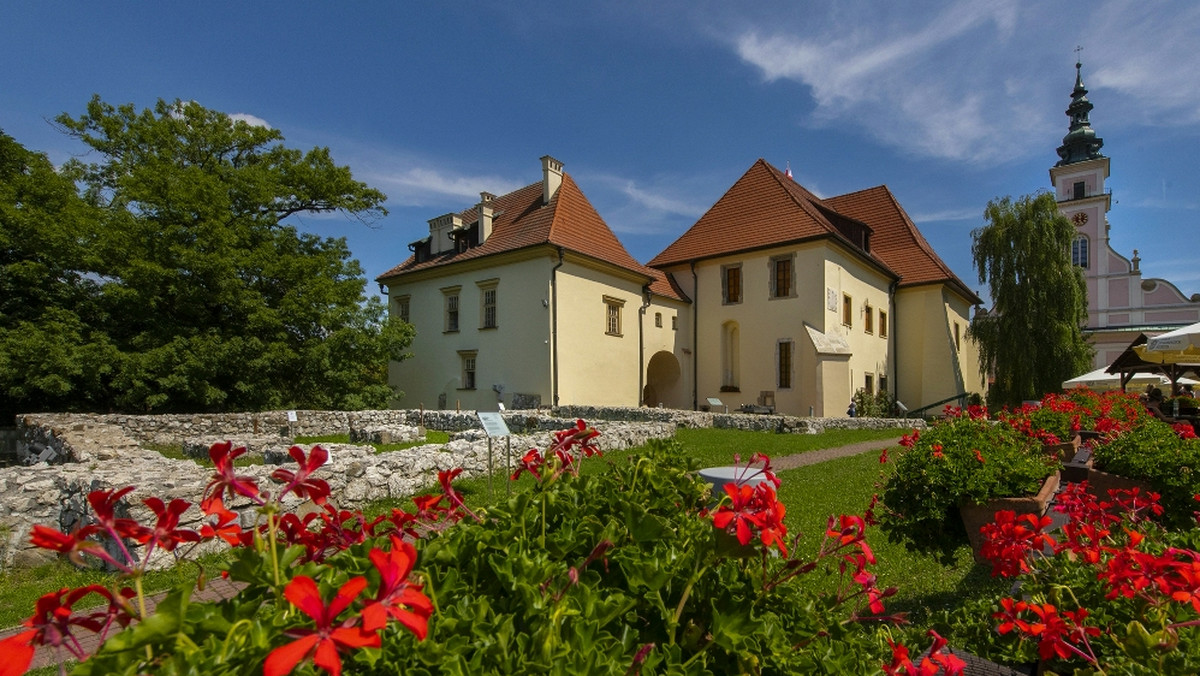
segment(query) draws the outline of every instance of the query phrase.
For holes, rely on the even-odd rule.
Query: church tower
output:
[[[1101,316],[1100,308],[1108,308],[1107,287],[1096,282],[1108,273],[1109,257],[1102,254],[1108,250],[1108,228],[1107,213],[1111,207],[1111,195],[1103,185],[1110,173],[1110,159],[1099,152],[1104,142],[1090,125],[1089,114],[1093,107],[1082,80],[1081,63],[1077,62],[1075,83],[1066,113],[1070,120],[1069,130],[1057,150],[1060,160],[1050,170],[1050,177],[1061,212],[1076,226],[1076,234],[1071,246],[1072,262],[1083,268],[1088,289],[1089,327],[1108,325],[1107,318]]]
[[[1109,176],[1110,160],[1100,152],[1104,142],[1091,127],[1089,114],[1094,105],[1088,100],[1081,73],[1081,64],[1077,61],[1075,82],[1066,114],[1070,121],[1068,130],[1056,152],[1060,159],[1049,171],[1059,209],[1075,226],[1075,236],[1071,245],[1071,262],[1083,268],[1088,300],[1088,320],[1084,332],[1096,350],[1094,367],[1108,366],[1141,333],[1153,335],[1200,320],[1200,293],[1187,299],[1175,285],[1164,279],[1142,277],[1137,249],[1129,259],[1110,247],[1108,214],[1113,200],[1104,183]]]

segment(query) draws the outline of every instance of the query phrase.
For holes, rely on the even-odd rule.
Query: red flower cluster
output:
[[[777,546],[783,555],[787,556],[786,538],[787,529],[783,522],[786,510],[785,505],[778,500],[773,486],[768,482],[762,482],[753,486],[746,484],[726,483],[723,488],[730,499],[728,505],[723,501],[712,515],[713,524],[718,529],[735,534],[740,544],[748,545],[757,535],[765,547]]]
[[[948,651],[943,653],[948,642],[935,631],[931,630],[927,634],[934,639],[928,655],[921,657],[919,664],[911,661],[908,647],[889,640],[893,655],[891,663],[882,666],[884,673],[890,676],[937,676],[942,673],[946,676],[957,676],[964,673],[966,662]]]
[[[1038,604],[1004,597],[1001,601],[1003,610],[992,616],[1003,621],[997,627],[1000,634],[1007,634],[1015,629],[1027,636],[1037,638],[1039,657],[1044,660],[1056,657],[1064,660],[1077,655],[1095,664],[1096,659],[1088,641],[1088,636],[1098,636],[1102,631],[1097,627],[1088,627],[1083,624],[1089,612],[1082,608],[1072,611],[1060,611],[1050,603]]]
[[[603,454],[594,441],[600,434],[596,429],[587,426],[583,419],[577,419],[575,426],[554,433],[554,443],[544,456],[536,447],[529,450],[519,461],[519,466],[509,478],[516,481],[525,471],[531,474],[539,481],[543,480],[542,474],[551,458],[556,460],[549,476],[554,478],[565,471],[577,476],[579,470],[578,459]]]
[[[981,530],[983,541],[980,551],[981,556],[993,564],[992,576],[1013,577],[1020,573],[1029,571],[1029,560],[1031,556],[1041,552],[1045,546],[1056,544],[1054,539],[1044,531],[1051,523],[1051,517],[1032,514],[1024,514],[1017,516],[1012,510],[996,511],[994,522],[986,525]]]
[[[316,666],[335,676],[341,673],[340,653],[363,647],[378,647],[380,643],[379,631],[386,626],[389,618],[395,619],[420,639],[426,637],[428,620],[434,610],[432,604],[422,591],[422,586],[408,581],[417,554],[412,545],[396,536],[392,536],[390,552],[374,547],[368,555],[380,577],[380,583],[374,598],[360,601],[359,597],[368,585],[367,578],[354,577],[342,585],[328,604],[323,601],[316,582],[308,576],[296,576],[285,588],[284,597],[311,619],[316,628],[294,627],[284,633],[296,640],[272,650],[264,665],[263,676],[280,676],[291,672],[300,661],[310,658]],[[336,618],[358,601],[360,611],[339,622]]]
[[[1093,568],[1097,579],[1105,585],[1107,599],[1136,599],[1152,608],[1180,602],[1200,614],[1200,552],[1170,546],[1164,550],[1150,545],[1146,535],[1153,526],[1150,519],[1162,513],[1158,495],[1134,489],[1109,491],[1110,499],[1104,501],[1088,493],[1086,483],[1069,485],[1059,494],[1057,509],[1068,516],[1070,521],[1062,526],[1062,539],[1057,543],[1043,532],[1050,518],[999,512],[994,523],[984,527],[985,544],[981,553],[993,563],[994,574],[1007,575],[1030,572],[1030,562],[1047,545],[1051,545],[1055,554],[1068,551],[1071,559]],[[1001,635],[1014,631],[1037,640],[1041,658],[1079,658],[1096,665],[1097,659],[1088,639],[1101,634],[1102,628],[1086,625],[1088,609],[1062,610],[1051,604],[1008,598],[1002,600],[1002,610],[995,614]]]
[[[312,476],[328,459],[328,453],[318,445],[307,454],[295,445],[289,451],[299,470],[277,469],[271,477],[283,485],[275,500],[289,494],[323,505],[323,511],[300,516],[289,512],[276,520],[272,509],[267,523],[252,529],[242,529],[238,513],[225,507],[226,496],[240,496],[261,507],[269,503],[253,478],[236,474],[233,461],[247,451],[222,441],[209,449],[215,470],[199,506],[206,517],[199,531],[180,527],[180,518],[192,506],[187,500],[147,497],[142,502],[156,518],[152,528],[119,516],[123,498],[135,488],[96,490],[87,495],[94,521],[67,534],[46,526],[34,525],[30,541],[36,546],[62,553],[81,564],[83,555],[94,556],[122,572],[137,575],[144,571],[157,548],[177,554],[179,546],[219,538],[236,547],[252,546],[270,536],[287,545],[301,545],[306,549],[300,560],[320,562],[333,553],[391,532],[391,551],[374,548],[368,554],[381,580],[375,598],[362,600],[360,615],[338,623],[335,619],[359,597],[367,582],[361,577],[346,583],[327,607],[321,600],[313,579],[298,575],[286,588],[283,595],[316,623],[316,629],[299,628],[288,631],[297,640],[272,652],[266,673],[284,674],[305,657],[332,674],[340,673],[339,651],[365,645],[378,645],[378,632],[393,618],[422,639],[433,608],[418,586],[407,581],[417,552],[400,534],[415,532],[415,523],[424,517],[458,518],[466,508],[449,483],[461,470],[439,473],[443,494],[414,500],[419,507],[416,516],[397,509],[390,518],[367,521],[360,512],[339,510],[325,503],[330,491],[327,481]],[[67,589],[44,595],[37,603],[36,614],[24,623],[28,629],[0,642],[1,673],[22,673],[27,669],[37,645],[48,645],[67,650],[76,661],[88,656],[71,631],[78,626],[99,634],[102,643],[109,631],[143,618],[130,600],[139,594],[127,586],[116,593],[94,585],[73,590]],[[72,607],[89,594],[98,594],[108,600],[108,608],[89,614],[73,614]],[[145,546],[136,559],[126,545],[128,540]],[[111,554],[95,537],[107,537],[119,552]],[[574,442],[586,443],[590,437]]]

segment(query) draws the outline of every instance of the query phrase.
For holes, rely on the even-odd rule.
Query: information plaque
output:
[[[507,437],[511,434],[507,426],[499,412],[478,412],[477,415],[488,437],[492,438]]]

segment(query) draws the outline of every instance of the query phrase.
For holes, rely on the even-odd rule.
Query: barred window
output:
[[[623,300],[611,297],[603,296],[606,312],[606,325],[605,334],[613,336],[622,336],[622,308],[624,304]]]
[[[446,295],[445,331],[450,332],[457,332],[459,329],[459,294]]]
[[[483,289],[482,300],[482,328],[497,328],[496,311],[496,294],[497,292],[495,288]]]

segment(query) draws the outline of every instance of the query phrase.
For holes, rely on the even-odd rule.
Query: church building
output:
[[[1112,192],[1104,187],[1110,171],[1110,159],[1100,152],[1104,142],[1090,125],[1089,114],[1093,108],[1082,80],[1080,63],[1076,63],[1077,75],[1066,114],[1070,120],[1069,130],[1057,152],[1061,159],[1049,171],[1060,210],[1076,227],[1076,234],[1070,250],[1073,263],[1083,268],[1088,298],[1088,321],[1085,332],[1096,350],[1094,368],[1106,366],[1119,356],[1140,333],[1155,334],[1200,321],[1200,293],[1188,298],[1173,284],[1163,279],[1142,277],[1137,249],[1130,259],[1112,249],[1109,242],[1109,223],[1107,215],[1112,205]]]

